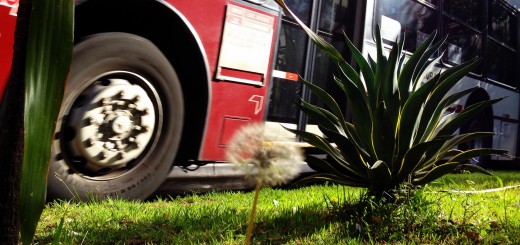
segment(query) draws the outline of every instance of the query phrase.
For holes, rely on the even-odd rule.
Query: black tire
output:
[[[180,141],[184,112],[183,98],[180,82],[175,71],[167,59],[153,43],[141,37],[126,33],[103,33],[88,37],[74,47],[72,64],[56,128],[56,138],[53,144],[48,181],[48,193],[51,198],[69,199],[78,198],[83,200],[93,198],[97,200],[109,197],[128,199],[145,199],[154,192],[165,179],[173,164]]]
[[[487,111],[483,111],[462,126],[460,130],[461,134],[465,133],[478,132],[493,132],[493,124],[491,114]],[[484,137],[482,138],[475,139],[460,145],[458,149],[464,150],[468,150],[478,148],[492,148],[492,137]],[[476,157],[469,161],[468,163],[477,165],[483,167],[489,167],[491,159],[489,155],[484,156]]]

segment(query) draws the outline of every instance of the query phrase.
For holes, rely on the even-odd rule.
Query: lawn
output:
[[[262,189],[260,196],[252,242],[256,244],[339,244],[394,243],[471,244],[475,243],[490,244],[520,244],[520,187],[500,191],[483,193],[453,193],[445,191],[452,190],[474,191],[502,187],[495,178],[479,174],[451,174],[417,192],[402,193],[396,204],[383,204],[363,198],[363,190],[333,185],[321,184],[292,189]],[[131,202],[119,200],[109,200],[101,202],[73,202],[55,201],[46,206],[36,233],[35,243],[42,244],[51,243],[60,234],[56,242],[63,244],[240,244],[244,241],[250,209],[253,198],[253,192],[223,191],[177,197],[163,197],[147,202]],[[506,186],[520,185],[520,172],[496,172]],[[367,205],[358,204],[362,198]],[[63,219],[61,233],[59,228]]]

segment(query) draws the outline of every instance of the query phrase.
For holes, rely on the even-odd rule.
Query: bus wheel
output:
[[[74,47],[72,64],[56,128],[55,140],[53,144],[48,181],[49,198],[76,199],[93,198],[97,200],[110,197],[129,199],[145,199],[154,192],[165,179],[173,164],[180,140],[184,113],[183,97],[180,82],[173,67],[157,47],[149,41],[141,37],[126,33],[104,33],[88,37]]]
[[[460,129],[461,133],[482,132],[493,132],[493,127],[491,117],[487,111],[483,111],[470,121],[464,124]],[[465,143],[459,146],[459,149],[464,150],[468,150],[478,148],[492,148],[492,137],[485,137],[483,138],[478,138]],[[469,161],[470,164],[475,164],[482,167],[487,167],[491,159],[490,156],[479,156],[481,157],[476,157]]]

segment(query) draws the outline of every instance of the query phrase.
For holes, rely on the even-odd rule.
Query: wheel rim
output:
[[[122,71],[113,71],[102,75],[92,80],[85,88],[78,92],[66,114],[66,118],[62,126],[62,155],[71,167],[87,177],[99,179],[113,178],[129,172],[142,162],[153,145],[161,123],[160,99],[148,80],[134,73]]]

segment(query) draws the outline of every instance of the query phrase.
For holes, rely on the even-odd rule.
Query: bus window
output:
[[[492,40],[489,40],[487,54],[488,58],[487,67],[487,76],[491,79],[514,87],[518,87],[518,77],[515,77],[515,69],[513,69],[514,65],[511,65],[516,63],[515,56],[515,52],[504,46]]]
[[[459,22],[452,19],[448,17],[444,17],[444,35],[448,35],[448,39],[445,44],[446,49],[445,54],[444,61],[453,64],[460,64],[472,59],[477,56],[482,57],[482,35],[478,33]],[[479,68],[475,71],[479,72]]]
[[[517,36],[518,31],[516,19],[515,15],[502,4],[495,0],[491,4],[490,10],[489,29],[489,33],[492,37],[497,39],[502,42],[511,47],[515,47],[517,42]]]
[[[286,5],[287,5],[292,12],[304,23],[308,26],[309,26],[311,19],[311,15],[312,1],[308,0],[285,0]],[[288,17],[284,15],[284,20],[288,20],[285,17]]]
[[[354,15],[356,1],[340,0],[326,0],[321,1],[320,10],[320,17],[318,21],[318,34],[334,46],[339,51],[343,54],[345,59],[349,59],[348,55],[349,53],[345,45],[344,32],[351,38],[353,34],[354,28],[349,28],[348,25],[352,25],[352,22],[348,20]],[[341,104],[346,104],[346,98],[343,98],[343,94],[334,81],[333,74],[338,74],[339,72],[336,65],[325,53],[317,49],[314,59],[312,78],[311,80],[326,90],[337,98],[342,98],[337,102]],[[320,106],[324,106],[323,102],[317,99],[316,96],[311,95],[310,102]]]
[[[405,33],[405,45],[404,49],[409,52],[413,52],[421,42],[429,36],[437,27],[438,14],[435,10],[436,1],[428,1],[428,4],[415,2],[410,0],[406,1],[398,0],[379,0],[377,3],[376,15],[380,24],[381,16],[385,16],[401,23],[402,29]],[[394,40],[386,40],[390,42]]]
[[[465,0],[444,0],[443,3],[444,7],[443,8],[445,12],[451,15],[473,27],[480,29],[482,26],[482,15],[483,17],[482,8],[482,3],[485,1]]]
[[[486,64],[488,78],[514,87],[518,87],[518,78],[515,77],[513,68],[516,61],[518,35],[517,14],[498,0],[494,0],[490,2],[489,11],[489,19],[488,28],[489,32],[487,50],[487,66]]]
[[[309,40],[306,36],[290,17],[284,16],[282,20],[282,27],[279,39],[275,71],[291,73],[297,73],[305,79],[325,88],[329,93],[341,93],[333,79],[333,74],[338,74],[336,66],[322,51],[309,44]],[[303,1],[291,0],[286,2],[287,6],[296,13],[300,18],[304,18],[304,23],[309,23],[309,27],[330,43],[344,55],[345,59],[350,60],[345,46],[344,33],[351,38],[357,30],[360,34],[364,26],[354,23],[358,1],[350,0],[319,0],[313,1],[307,0]],[[301,114],[296,103],[301,99],[323,106],[300,82],[288,78],[273,76],[267,120],[277,122],[295,124],[301,129],[313,123],[308,121],[305,115]],[[345,104],[343,100],[337,102]]]
[[[278,53],[275,68],[276,70],[287,71],[301,75],[303,74],[304,70],[307,43],[308,39],[305,33],[298,27],[284,21],[281,28],[279,42]],[[288,80],[281,78],[273,78],[268,113],[268,120],[280,122],[296,123],[298,119],[298,113],[297,102],[301,96],[302,84],[297,81]]]
[[[351,28],[347,28],[347,23],[346,19],[354,15],[354,7],[348,7],[352,5],[356,1],[342,0],[326,0],[321,3],[320,11],[319,30],[321,32],[338,34],[343,36],[343,32],[347,33],[353,29]]]

